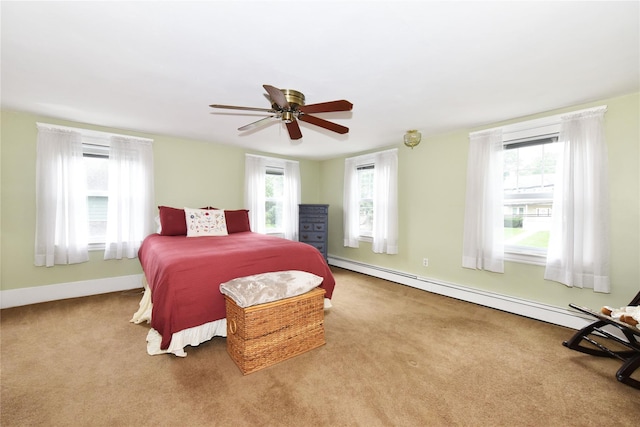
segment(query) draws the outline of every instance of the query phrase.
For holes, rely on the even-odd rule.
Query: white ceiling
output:
[[[1,108],[121,129],[236,145],[259,151],[300,158],[324,159],[400,143],[406,130],[419,129],[426,140],[429,136],[640,91],[640,1],[537,2],[344,1],[72,2],[1,2]],[[291,142],[283,123],[276,122],[256,131],[238,133],[237,128],[263,117],[258,113],[210,109],[210,103],[269,108],[262,84],[303,91],[309,104],[346,98],[355,105],[352,112],[317,114],[350,128],[348,135],[339,135],[302,122],[303,139]]]

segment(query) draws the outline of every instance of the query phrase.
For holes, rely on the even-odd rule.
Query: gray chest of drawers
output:
[[[328,204],[299,204],[299,241],[305,243],[309,244],[317,248],[323,255],[326,261],[327,257],[327,243],[328,221]]]

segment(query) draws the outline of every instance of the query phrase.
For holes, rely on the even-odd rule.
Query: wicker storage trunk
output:
[[[227,320],[227,351],[244,375],[248,374],[321,346],[325,344],[324,323],[324,289],[316,288],[305,294],[272,302],[244,308],[239,307],[232,299],[225,295]]]

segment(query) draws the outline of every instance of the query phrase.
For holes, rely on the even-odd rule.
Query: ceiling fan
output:
[[[286,124],[289,135],[292,140],[303,138],[297,119],[341,134],[348,134],[349,128],[311,115],[313,113],[335,112],[342,111],[350,111],[354,105],[348,101],[341,100],[305,105],[305,97],[301,92],[289,89],[281,89],[268,85],[263,85],[272,104],[270,109],[214,104],[209,106],[213,108],[242,110],[266,112],[272,115],[238,128],[239,131],[246,131],[270,123],[274,119],[282,120]]]

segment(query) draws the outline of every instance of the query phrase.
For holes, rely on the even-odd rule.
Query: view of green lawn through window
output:
[[[530,232],[521,228],[510,228],[504,227],[504,236],[505,242],[508,242],[513,245],[547,249],[549,238],[549,230],[541,230]]]
[[[504,219],[504,237],[505,251],[513,253],[523,252],[544,255],[548,246],[553,206],[553,197],[556,175],[556,169],[562,150],[562,144],[556,142],[558,137],[547,135],[536,140],[528,140],[505,145],[503,175],[504,201],[503,211]]]

